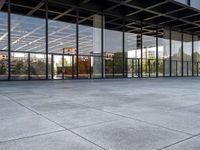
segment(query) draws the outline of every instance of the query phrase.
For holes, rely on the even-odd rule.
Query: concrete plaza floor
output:
[[[0,82],[0,150],[99,150],[103,149],[112,150],[154,150],[158,149],[175,150],[200,150],[200,78],[195,78],[180,78],[136,79],[87,80],[60,81],[28,81]]]

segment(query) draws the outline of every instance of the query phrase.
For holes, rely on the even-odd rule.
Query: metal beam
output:
[[[71,8],[66,11],[53,18],[53,20],[57,20],[62,17],[66,15],[75,9]]]
[[[0,11],[2,9],[4,4],[5,4],[6,0],[1,0],[0,3]]]
[[[33,9],[26,14],[28,16],[30,16],[40,8],[46,3],[42,1],[43,2],[38,3]]]

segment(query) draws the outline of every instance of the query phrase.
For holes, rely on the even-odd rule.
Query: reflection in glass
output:
[[[63,59],[62,55],[53,55],[53,79],[62,79],[63,74],[62,63],[62,57]]]
[[[172,76],[181,76],[182,74],[182,53],[181,38],[181,34],[180,32],[172,31],[172,56],[171,55],[172,63],[171,61],[172,65]]]
[[[151,35],[145,35],[145,34],[144,32],[143,38],[143,42],[142,59],[142,63],[143,67],[142,65],[143,70],[142,73],[143,73],[143,77],[148,77],[146,76],[155,77],[156,75],[156,36],[155,38],[156,32],[154,31],[152,31]]]
[[[169,62],[170,54],[170,42],[169,31],[165,29],[160,29],[158,32],[158,76],[169,76],[170,74],[170,60]]]
[[[46,55],[44,54],[35,54],[31,53],[30,56],[30,79],[45,79],[46,77]]]
[[[80,78],[101,78],[102,76],[102,67],[101,48],[102,50],[101,43],[101,29],[102,23],[101,25],[102,16],[100,15],[94,15],[92,16],[91,16],[86,19],[80,20],[79,29],[79,56],[80,54],[79,61],[79,66],[83,66],[81,68],[82,72],[83,72],[82,68],[84,67],[86,69],[85,73],[88,75],[84,76],[79,70]],[[91,74],[86,72],[89,70],[91,70]],[[84,63],[85,65],[85,66],[83,65]],[[88,57],[83,57],[86,56]]]
[[[11,79],[14,80],[21,80],[28,79],[28,53],[24,53],[12,52],[11,55]]]
[[[8,33],[7,35],[8,28],[7,23],[8,18],[7,13],[5,13],[1,11],[0,12],[0,80],[7,80],[8,78],[8,50],[7,52],[8,48]]]
[[[45,19],[34,18],[34,17],[23,16],[15,14],[11,14],[11,50],[13,51],[40,52],[45,52]]]
[[[122,32],[111,30],[109,30],[105,29],[105,42],[104,47],[105,45],[104,54],[104,59],[106,71],[107,75],[105,74],[105,77],[112,77],[110,76],[117,77],[122,77],[123,75],[123,61],[122,44]],[[114,65],[111,67],[112,63]]]
[[[48,25],[48,47],[49,53],[62,53],[63,55],[63,49],[65,54],[76,54],[76,26],[75,24],[53,20],[49,20]]]
[[[4,80],[8,79],[8,52],[4,51],[0,51],[0,80]]]
[[[79,73],[79,78],[90,78],[90,68],[91,64],[90,60],[90,56],[81,56],[79,55],[78,63],[79,71],[78,69]]]
[[[192,74],[192,35],[187,34],[183,34],[183,75],[186,76],[191,76]]]
[[[126,60],[125,64],[126,76],[129,77],[137,77],[141,76],[139,74],[140,69],[139,68],[139,58],[141,58],[141,54],[140,43],[138,42],[142,41],[138,39],[140,39],[140,35],[138,34],[125,32],[125,62]]]
[[[64,61],[63,66],[64,64],[63,68],[64,72],[63,71],[64,75],[64,79],[71,79],[72,77],[73,69],[73,65],[72,67],[73,63],[73,56],[70,56],[64,55]]]
[[[194,62],[193,67],[194,71],[193,69],[194,73],[194,76],[197,76],[199,71],[200,71],[200,65],[198,65],[198,62],[200,62],[200,37],[198,36],[194,36],[194,55],[193,53],[194,57]]]

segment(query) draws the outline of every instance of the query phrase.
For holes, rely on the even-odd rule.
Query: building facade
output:
[[[132,78],[155,77],[168,77],[199,76],[200,70],[200,1],[194,0],[153,0],[151,1],[143,0],[58,0],[0,0],[0,80],[32,80],[75,79],[114,78]]]

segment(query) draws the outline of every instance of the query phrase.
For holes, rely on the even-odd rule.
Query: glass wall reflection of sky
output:
[[[0,13],[0,50],[7,50],[8,48],[7,43],[8,45],[7,41],[8,35],[7,28],[8,30],[7,25],[7,13],[1,12]]]
[[[14,51],[37,52],[45,52],[46,47],[45,45],[46,41],[45,37],[45,19],[31,17],[14,14],[11,14],[11,50]],[[48,45],[49,53],[63,53],[63,48],[76,48],[76,25],[71,23],[64,22],[53,20],[49,20],[48,29]],[[95,45],[99,45],[97,40],[95,40],[94,27],[79,24],[79,51],[80,55],[91,55],[95,48]],[[105,29],[104,32],[104,51],[109,53],[113,53],[122,52],[122,32]],[[137,42],[137,34],[133,33],[125,33],[125,51],[128,52],[129,50],[129,57],[133,57],[140,58],[138,43]],[[7,50],[8,46],[7,40],[8,36],[7,29],[7,13],[0,12],[0,50]],[[180,40],[180,34],[177,33],[173,34],[172,47],[172,54],[178,53],[181,47]],[[149,51],[155,51],[155,37],[153,41],[151,36],[144,36],[144,40],[143,47],[147,47],[150,48]],[[187,55],[191,55],[191,37],[187,40],[188,35],[184,34],[184,51]],[[165,45],[168,45],[168,41],[167,43],[163,43],[159,48],[159,53],[164,53],[165,49]],[[132,52],[137,50],[137,53]]]

